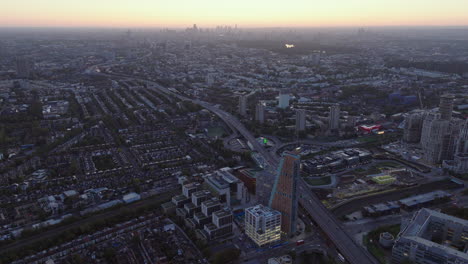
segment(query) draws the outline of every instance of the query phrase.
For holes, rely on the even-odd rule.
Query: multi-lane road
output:
[[[371,264],[376,262],[364,248],[358,245],[352,237],[344,230],[339,222],[308,187],[301,178],[298,183],[298,193],[301,197],[298,201],[310,215],[322,230],[334,244],[344,257],[347,262],[355,264]],[[263,156],[269,166],[266,169],[272,172],[275,171],[279,163],[279,159],[276,155],[269,152],[264,148],[236,117],[209,103],[202,101],[189,98],[174,92],[152,81],[141,79],[150,85],[150,89],[157,89],[162,92],[172,95],[182,100],[187,100],[197,104],[212,112],[222,119],[229,127],[243,136],[251,145],[253,149]],[[110,76],[138,79],[127,75],[123,75],[111,74]],[[91,73],[103,75],[109,75],[97,72],[95,67],[92,71],[87,71],[87,73]]]

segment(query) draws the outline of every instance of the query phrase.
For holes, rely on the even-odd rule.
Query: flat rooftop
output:
[[[207,201],[202,202],[202,206],[203,205],[209,208],[210,207],[216,206],[221,204],[217,201],[209,200]]]
[[[434,226],[444,225],[453,230],[457,230],[462,233],[461,237],[468,235],[468,220],[463,219],[448,215],[432,210],[424,208],[416,212],[411,221],[399,234],[398,239],[409,240],[433,249],[438,251],[442,251],[454,256],[456,256],[468,260],[468,256],[467,251],[463,252],[454,248],[449,244],[441,244],[447,242],[447,241],[440,243],[430,240],[434,231]],[[465,243],[462,237],[460,242]]]
[[[438,198],[451,197],[451,194],[447,192],[439,190],[419,195],[410,197],[403,199],[399,200],[399,204],[400,203],[407,206],[413,206],[415,205],[424,203],[429,202]]]
[[[268,207],[261,205],[258,205],[245,209],[245,211],[255,216],[256,217],[262,217],[260,216],[266,217],[270,217],[278,215],[281,215],[281,213]]]
[[[217,216],[219,218],[229,216],[233,215],[232,214],[232,212],[223,210],[222,210],[212,213]]]

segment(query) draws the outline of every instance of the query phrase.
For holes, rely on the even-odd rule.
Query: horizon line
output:
[[[409,25],[405,24],[399,25],[342,25],[302,26],[246,26],[242,27],[237,24],[229,25],[231,24],[225,24],[213,26],[203,27],[195,23],[190,26],[97,26],[89,26],[85,25],[81,26],[74,25],[66,26],[58,25],[36,26],[32,26],[16,25],[8,26],[0,25],[0,29],[186,29],[191,28],[196,24],[198,29],[214,29],[218,27],[232,27],[237,26],[237,29],[287,29],[296,28],[300,29],[315,28],[432,28],[468,28],[468,24],[450,25],[437,24],[431,25]]]

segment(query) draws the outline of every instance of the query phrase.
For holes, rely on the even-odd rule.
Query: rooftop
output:
[[[451,197],[451,194],[444,191],[439,190],[431,192],[419,195],[410,197],[403,199],[399,200],[400,203],[407,206],[411,206],[431,201],[437,198]]]
[[[257,217],[263,216],[264,217],[270,217],[278,215],[281,215],[281,213],[268,207],[261,205],[257,205],[246,209],[244,210]]]
[[[229,216],[233,214],[229,211],[223,210],[222,210],[212,213],[217,216],[219,218]]]
[[[411,222],[403,230],[399,235],[399,239],[408,239],[436,250],[440,250],[455,256],[466,258],[468,261],[468,256],[467,252],[463,252],[455,249],[449,244],[440,244],[430,239],[434,233],[434,226],[443,225],[450,226],[450,229],[458,230],[464,234],[468,234],[468,220],[461,219],[453,216],[448,215],[432,210],[424,208],[418,211],[413,217]],[[447,241],[443,242],[447,243]]]

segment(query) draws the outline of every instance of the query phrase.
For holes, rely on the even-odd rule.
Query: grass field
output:
[[[368,234],[363,237],[363,242],[367,249],[379,262],[383,264],[387,263],[387,256],[391,250],[387,250],[381,247],[378,242],[380,234],[384,232],[389,232],[395,237],[397,236],[400,230],[400,225],[383,226],[378,228],[374,230],[369,232]]]

